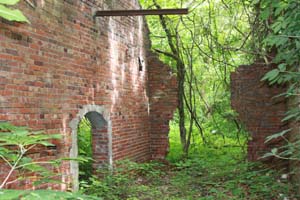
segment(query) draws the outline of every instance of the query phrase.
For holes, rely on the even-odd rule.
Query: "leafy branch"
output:
[[[29,21],[23,14],[19,9],[11,9],[10,7],[15,5],[21,0],[0,0],[0,17],[4,18],[5,19],[10,21],[25,22],[30,23]]]
[[[56,146],[48,141],[51,140],[60,139],[62,135],[56,134],[52,134],[48,135],[40,131],[35,132],[31,131],[24,127],[17,127],[7,123],[2,122],[0,125],[0,157],[6,164],[9,168],[8,172],[5,177],[2,181],[0,185],[0,189],[2,189],[7,185],[23,178],[24,177],[20,177],[13,181],[9,181],[13,173],[18,172],[25,171],[29,171],[46,176],[45,175],[53,175],[51,172],[42,165],[48,164],[57,166],[59,163],[59,161],[36,161],[32,160],[29,155],[31,150],[39,146],[50,147]]]
[[[291,102],[291,106],[285,117],[282,121],[288,122],[292,125],[298,126],[300,121],[300,104],[299,100],[300,92],[300,44],[300,21],[299,14],[300,2],[297,0],[284,1],[276,0],[262,0],[253,2],[259,6],[260,20],[263,21],[267,28],[267,37],[262,41],[262,45],[270,52],[275,52],[275,57],[270,61],[278,66],[276,68],[271,70],[263,77],[262,81],[268,81],[271,85],[276,84],[285,84],[287,88],[286,92],[277,96],[284,96]],[[270,152],[265,155],[265,157],[273,156],[282,159],[296,160],[300,161],[299,153],[300,151],[300,138],[291,139],[287,134],[293,129],[289,129],[272,135],[265,140],[267,142],[281,138],[287,142],[279,148],[275,148]]]

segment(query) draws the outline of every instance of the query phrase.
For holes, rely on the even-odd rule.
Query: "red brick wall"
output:
[[[94,160],[93,165],[93,170],[97,170],[99,166],[103,166],[103,165],[107,164],[108,156],[108,135],[107,137],[108,128],[105,124],[104,127],[101,129],[93,129],[92,132],[92,138],[93,146],[92,144],[93,160]]]
[[[248,143],[248,160],[254,161],[260,158],[264,153],[277,145],[279,141],[267,144],[264,143],[266,137],[273,134],[281,131],[286,128],[286,124],[281,122],[287,109],[285,98],[272,98],[275,96],[284,92],[286,88],[277,85],[271,86],[261,80],[265,73],[275,66],[266,66],[262,64],[255,64],[247,66],[240,66],[235,72],[231,74],[231,99],[232,107],[238,112],[240,121],[245,125],[250,134],[251,138]]]
[[[35,130],[45,130],[48,134],[61,133],[64,139],[58,144],[54,153],[57,157],[61,156],[65,157],[69,156],[72,141],[71,134],[70,121],[76,117],[80,109],[85,105],[100,105],[105,107],[109,114],[112,125],[112,151],[114,160],[129,158],[139,161],[148,160],[152,158],[161,158],[166,154],[168,143],[167,137],[168,129],[168,122],[171,118],[176,105],[175,78],[170,75],[170,69],[148,53],[149,43],[147,36],[147,31],[142,17],[104,17],[93,20],[92,9],[139,9],[137,0],[113,1],[107,5],[104,0],[92,1],[66,1],[38,0],[37,8],[32,8],[23,1],[19,5],[32,24],[25,24],[11,23],[4,20],[0,21],[0,120],[9,121],[16,125],[27,126]],[[69,163],[65,163],[61,169],[63,181],[70,182],[70,168]],[[0,180],[5,174],[0,165]],[[143,66],[140,72],[139,56]],[[10,187],[21,188],[19,184],[15,184]],[[45,160],[54,157],[44,156],[41,158]],[[37,152],[36,157],[41,157],[42,152]]]
[[[169,122],[173,117],[173,113],[177,106],[177,81],[176,77],[172,72],[169,67],[157,59],[157,55],[149,53],[148,60],[150,66],[149,71],[149,89],[150,95],[151,131],[150,138],[151,136],[151,147],[152,159],[164,159],[168,152],[169,148],[169,141],[167,133],[169,132]]]

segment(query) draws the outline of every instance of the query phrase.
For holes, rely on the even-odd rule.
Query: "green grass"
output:
[[[227,147],[234,147],[229,150],[229,151],[237,156],[242,160],[241,156],[245,156],[246,148],[245,150],[246,144],[245,146],[247,138],[242,135],[241,134],[240,144],[237,140],[236,137],[227,137],[225,136],[224,138],[217,134],[213,134],[205,132],[205,136],[209,143],[209,146],[219,150],[219,153],[222,153],[223,148],[225,152]],[[170,149],[167,158],[170,162],[174,163],[180,160],[183,156],[182,149],[180,142],[180,135],[178,125],[176,124],[171,123],[170,126],[169,140],[170,144]],[[192,158],[199,155],[201,156],[204,152],[202,151],[206,151],[207,147],[204,146],[200,136],[199,134],[194,134],[194,136],[191,142],[190,151],[189,150],[191,159]],[[213,153],[218,153],[218,150],[215,152]],[[224,144],[224,140],[225,138],[225,142]],[[197,130],[194,131],[197,132]]]
[[[184,160],[181,159],[181,149],[178,134],[175,129],[171,129],[170,140],[170,152],[168,156],[169,164],[151,163],[139,164],[128,161],[124,161],[116,171],[115,175],[108,174],[104,179],[94,179],[93,183],[84,191],[88,194],[103,197],[104,199],[151,200],[232,200],[278,200],[286,198],[298,198],[293,195],[293,189],[286,179],[280,178],[282,174],[268,169],[260,163],[250,163],[246,161],[244,148],[238,146],[236,141],[231,138],[226,138],[226,144],[223,143],[223,138],[216,136],[211,136],[215,142],[209,146],[205,146],[199,141],[195,142],[189,157]]]
[[[146,164],[138,164],[126,161],[124,165],[120,167],[115,175],[109,175],[102,180],[98,179],[93,182],[86,191],[88,195],[94,195],[108,199],[146,200],[150,199],[165,200],[257,200],[277,200],[294,197],[292,193],[292,186],[288,183],[286,179],[281,179],[281,174],[274,171],[265,169],[262,164],[245,162],[240,152],[234,148],[218,149],[205,147],[201,147],[201,154],[193,154],[188,159],[169,164],[150,163]]]
[[[89,197],[85,195],[82,195],[73,193],[65,192],[61,192],[49,190],[38,190],[34,191],[14,190],[0,190],[0,199],[3,200],[39,200],[43,199],[44,200],[101,200],[101,198]]]
[[[233,138],[225,138],[226,144],[223,138],[217,135],[206,135],[213,142],[208,146],[203,145],[200,139],[194,141],[189,156],[183,160],[181,156],[181,149],[178,131],[172,126],[170,137],[170,152],[167,158],[170,162],[164,164],[156,162],[144,163],[140,164],[125,160],[118,163],[118,168],[114,168],[114,173],[105,170],[101,171],[103,178],[93,177],[85,183],[81,184],[81,193],[90,196],[81,196],[77,194],[48,191],[47,190],[35,191],[26,191],[4,190],[0,191],[0,199],[7,200],[20,199],[24,200],[45,199],[93,199],[116,200],[270,200],[300,199],[293,194],[293,186],[289,184],[287,179],[282,179],[282,173],[273,171],[267,168],[262,163],[251,163],[246,161],[245,147],[239,147],[237,141]]]
[[[202,155],[193,155],[192,157],[185,161],[174,163],[177,167],[178,171],[173,173],[171,180],[171,191],[177,191],[173,197],[177,197],[177,199],[229,199],[251,199],[255,200],[276,199],[281,199],[280,194],[283,198],[289,196],[289,185],[284,182],[286,180],[279,180],[280,176],[273,171],[265,170],[260,164],[248,163],[238,159],[239,155],[236,149],[217,150],[215,149],[202,147]]]

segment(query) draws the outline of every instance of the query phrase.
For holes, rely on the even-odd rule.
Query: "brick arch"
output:
[[[92,125],[93,151],[93,159],[96,161],[93,163],[93,167],[95,170],[107,163],[111,168],[113,163],[112,154],[112,125],[109,114],[106,110],[104,106],[92,105],[86,105],[81,109],[80,109],[76,117],[71,121],[69,125],[72,130],[71,136],[72,140],[70,152],[70,158],[76,158],[78,155],[78,147],[77,138],[78,136],[77,131],[79,124],[83,117],[86,117],[90,121]],[[70,169],[74,191],[78,190],[79,167],[78,162],[74,161],[70,161]]]

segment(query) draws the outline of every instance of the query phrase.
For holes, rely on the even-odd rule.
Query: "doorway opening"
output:
[[[72,142],[70,150],[70,158],[76,159],[80,156],[85,158],[87,162],[82,163],[75,160],[71,160],[70,165],[70,170],[72,178],[72,185],[73,191],[78,191],[80,181],[88,182],[88,181],[92,175],[97,175],[97,171],[100,169],[107,168],[111,169],[113,161],[112,150],[112,125],[110,119],[109,113],[103,106],[93,105],[84,105],[77,115],[70,123],[70,127],[72,130]]]
[[[93,175],[93,170],[92,166],[93,162],[92,155],[93,157],[92,138],[92,126],[90,121],[85,117],[80,121],[77,132],[78,136],[77,143],[78,141],[78,157],[83,160],[85,161],[80,163],[79,164],[79,182],[89,182],[89,178]]]
[[[86,113],[78,125],[77,134],[78,157],[85,161],[83,162],[79,162],[78,171],[79,169],[79,174],[78,178],[79,182],[84,182],[88,183],[91,177],[96,174],[98,170],[108,166],[109,161],[108,142],[108,129],[107,122],[102,115],[97,112],[94,111]]]

